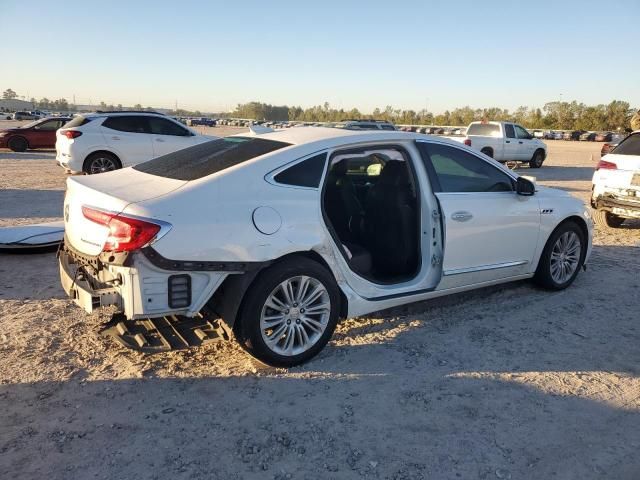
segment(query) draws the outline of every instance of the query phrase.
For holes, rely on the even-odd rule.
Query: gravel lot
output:
[[[125,349],[95,333],[104,317],[87,316],[63,297],[54,254],[0,256],[0,478],[33,479],[159,479],[273,479],[360,478],[399,479],[544,479],[640,479],[640,327],[638,323],[640,222],[614,231],[597,231],[592,261],[570,289],[550,294],[524,282],[417,304],[343,322],[326,350],[312,363],[287,371],[267,368],[252,360],[232,342],[185,351],[147,356]],[[0,150],[0,227],[60,218],[65,176],[53,160],[55,153],[39,151],[20,154]],[[550,142],[550,159],[535,173],[541,184],[565,189],[588,200],[592,170],[599,157],[600,143]],[[207,130],[224,136],[232,130],[220,128]]]

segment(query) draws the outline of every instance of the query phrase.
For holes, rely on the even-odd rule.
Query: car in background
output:
[[[54,148],[56,141],[56,131],[62,127],[71,120],[71,117],[49,117],[44,119],[34,121],[25,125],[4,130],[0,130],[0,148],[8,148],[16,152],[23,152],[28,149],[47,148]]]
[[[513,161],[527,163],[532,168],[540,168],[547,156],[547,148],[545,143],[541,140],[533,137],[523,126],[510,122],[494,122],[480,121],[471,123],[467,128],[466,137],[458,138],[466,145],[500,162],[509,162]]]
[[[205,117],[201,117],[199,118],[191,118],[187,120],[186,125],[189,126],[205,126],[212,127],[216,125],[216,120],[209,118]]]
[[[601,142],[611,142],[613,137],[613,133],[611,132],[599,132],[601,133],[597,133],[594,139],[594,141]]]
[[[34,120],[39,119],[39,116],[31,112],[25,111],[17,111],[12,114],[12,119],[15,120]]]
[[[383,120],[371,120],[365,119],[363,120],[347,120],[340,122],[336,123],[335,127],[350,130],[397,130],[394,124],[390,122]]]
[[[218,138],[199,134],[171,118],[159,113],[126,111],[115,111],[111,112],[100,112],[78,115],[57,132],[56,149],[56,160],[68,173],[78,173],[95,174],[114,170],[144,162],[156,157],[163,156],[182,149]]]
[[[401,305],[496,284],[531,279],[544,288],[557,291],[570,286],[591,254],[592,222],[582,201],[563,191],[538,186],[483,155],[451,139],[394,131],[305,127],[254,135],[236,135],[199,145],[126,169],[95,177],[69,176],[64,203],[65,238],[58,255],[61,282],[68,297],[90,313],[104,307],[131,320],[176,316],[220,318],[233,330],[237,342],[263,362],[276,367],[291,367],[312,359],[328,343],[340,318],[350,318]]]
[[[567,131],[563,133],[563,135],[562,139],[566,141],[579,141],[580,137],[584,132],[580,130],[575,130],[571,131]]]
[[[586,132],[582,134],[581,134],[579,138],[580,141],[595,141],[596,136],[597,136],[596,132]]]
[[[545,133],[541,130],[536,129],[529,132],[536,138],[542,139],[546,138],[545,135]]]
[[[593,218],[596,224],[604,227],[619,228],[626,219],[640,219],[640,131],[636,131],[623,140],[611,151],[603,156],[597,166],[592,179],[592,188],[591,205],[594,209]]]
[[[610,140],[606,142],[602,145],[601,152],[601,157],[609,153],[611,153],[614,148],[628,136],[625,134],[621,134],[617,133],[612,135],[611,133]]]
[[[556,140],[563,140],[564,136],[564,132],[560,131],[557,131],[553,133],[553,139]]]

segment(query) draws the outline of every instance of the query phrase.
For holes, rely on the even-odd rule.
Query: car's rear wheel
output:
[[[608,211],[602,210],[592,210],[592,217],[595,224],[601,227],[610,228],[618,228],[621,226],[625,219]]]
[[[121,168],[121,164],[118,158],[114,155],[107,152],[97,152],[87,157],[83,166],[83,172],[87,174],[97,174],[115,170]]]
[[[25,138],[21,137],[13,137],[9,139],[8,144],[9,149],[15,152],[25,152],[28,148],[28,142]]]
[[[572,284],[583,264],[587,246],[587,240],[580,226],[572,221],[567,221],[559,226],[551,235],[543,251],[533,280],[543,287],[555,290],[562,290]]]
[[[544,151],[540,149],[534,153],[534,154],[532,158],[529,163],[529,167],[532,168],[539,168],[543,165],[544,159]]]
[[[492,158],[493,158],[493,150],[490,148],[483,148],[482,150],[481,148],[481,153],[482,153]]]
[[[328,342],[332,335],[338,320],[340,308],[340,296],[338,287],[331,273],[319,263],[304,257],[295,257],[276,264],[260,274],[249,289],[243,301],[235,330],[241,344],[254,356],[268,365],[279,367],[291,367],[302,363],[314,357]]]

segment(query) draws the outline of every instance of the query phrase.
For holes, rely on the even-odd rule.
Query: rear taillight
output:
[[[133,251],[143,247],[153,240],[160,230],[160,225],[139,219],[99,210],[85,206],[83,206],[82,210],[84,217],[93,222],[105,226],[109,228],[109,234],[103,247],[103,252],[118,252]]]
[[[68,139],[73,139],[78,137],[82,135],[82,133],[81,131],[71,130],[67,130],[61,133]]]
[[[613,162],[606,161],[601,159],[597,165],[595,170],[604,169],[610,169],[614,170],[617,169],[617,164]]]
[[[467,146],[471,146],[472,142],[471,143],[471,139],[467,139],[469,138],[465,139],[463,143]]]

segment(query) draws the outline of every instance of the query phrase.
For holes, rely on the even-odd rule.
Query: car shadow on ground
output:
[[[18,189],[0,189],[0,219],[15,218],[62,218],[63,201],[65,192],[61,190]]]
[[[0,150],[0,161],[5,160],[55,160],[55,150],[44,150],[21,152],[13,152],[9,150]]]

